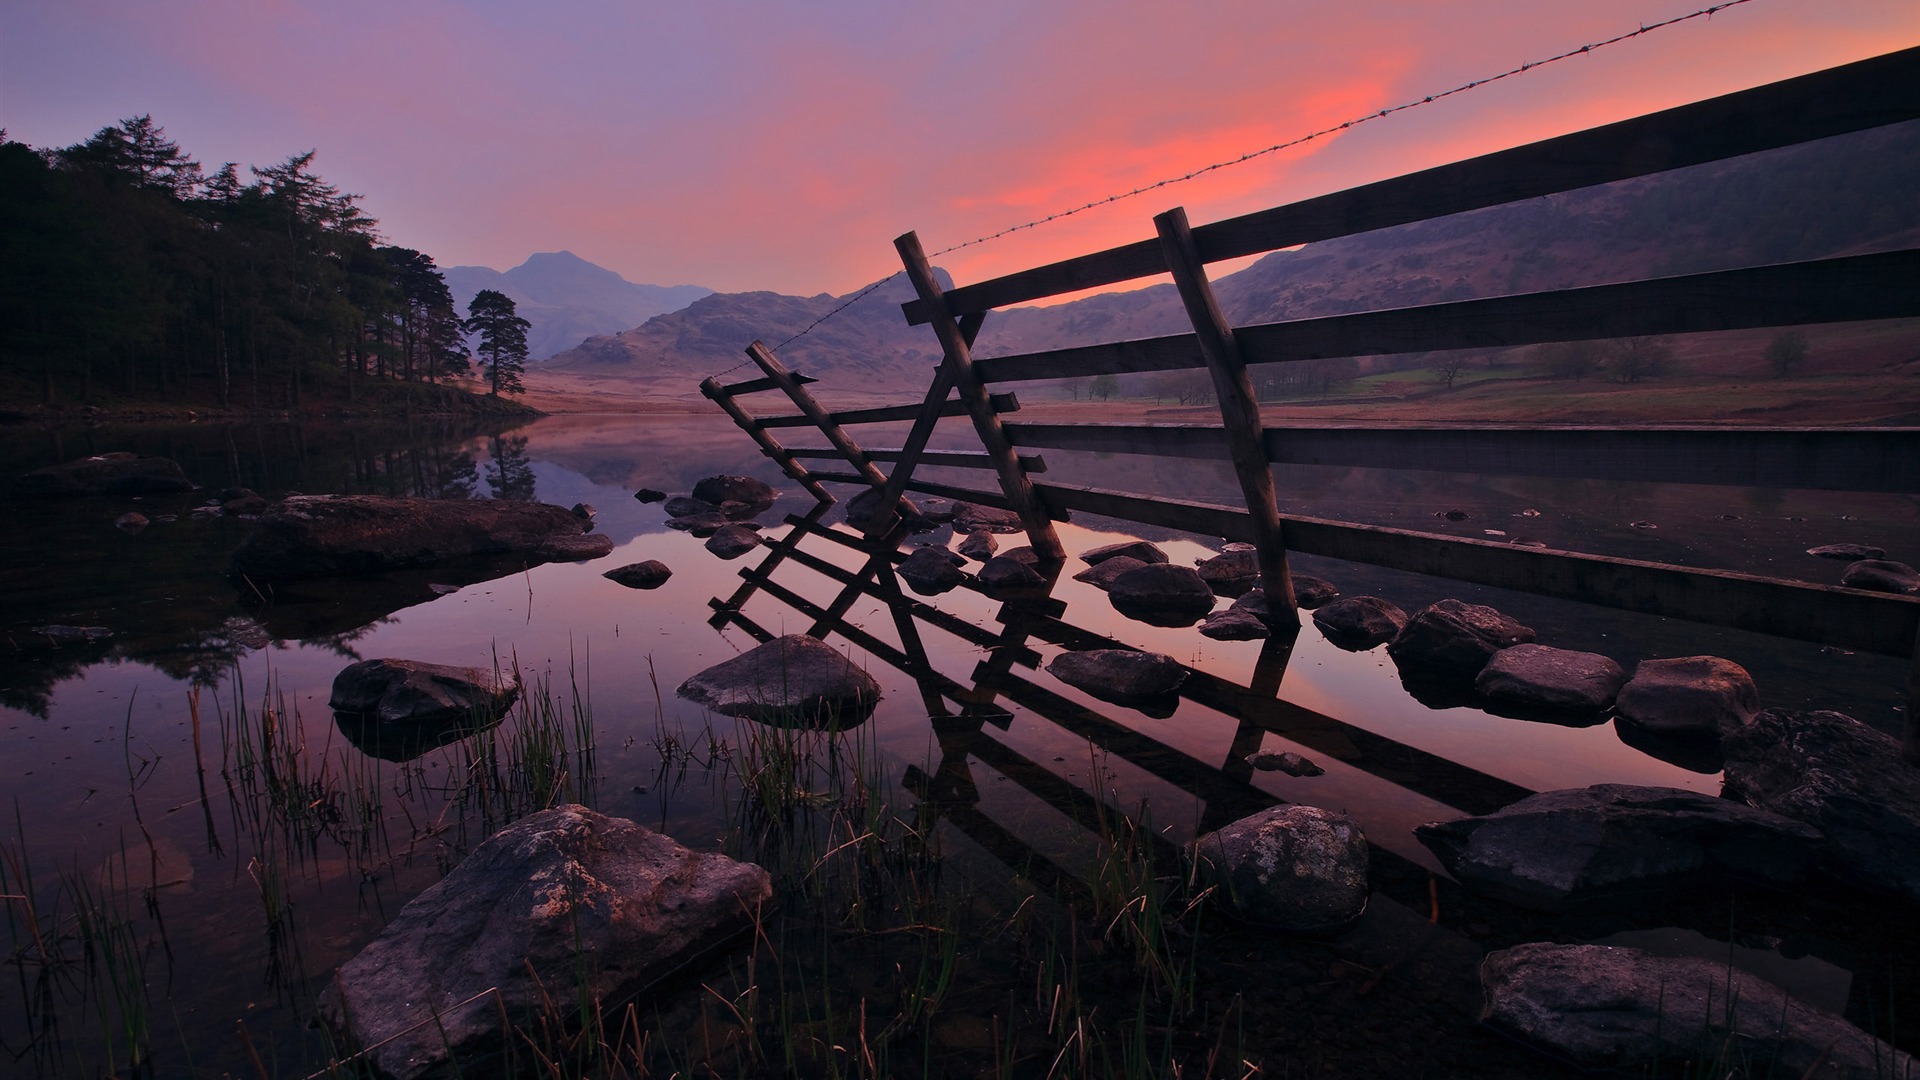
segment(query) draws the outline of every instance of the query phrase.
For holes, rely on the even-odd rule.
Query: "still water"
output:
[[[753,633],[807,632],[843,584],[797,559],[773,571],[780,590],[739,590],[767,548],[724,562],[631,493],[642,486],[682,494],[708,474],[755,475],[783,491],[764,521],[771,540],[814,504],[717,417],[554,417],[514,431],[253,426],[0,432],[6,474],[109,449],[175,458],[204,490],[183,496],[14,503],[0,545],[0,747],[9,820],[1,831],[13,951],[0,985],[0,1040],[23,1074],[96,1075],[141,1059],[159,1075],[218,1075],[229,1070],[303,1076],[326,1066],[331,1050],[308,1018],[328,975],[495,825],[547,800],[574,799],[664,830],[692,848],[740,850],[737,790],[712,780],[714,746],[740,747],[744,732],[673,695],[681,680],[753,646]],[[966,812],[920,819],[949,876],[986,881],[1088,872],[1082,808],[1090,802],[1145,813],[1172,845],[1275,800],[1342,808],[1357,818],[1391,877],[1419,883],[1438,865],[1411,835],[1415,824],[1489,810],[1526,792],[1612,781],[1718,791],[1716,765],[1670,748],[1627,746],[1610,723],[1572,728],[1414,701],[1382,650],[1350,654],[1325,643],[1308,622],[1292,646],[1228,641],[1123,620],[1073,563],[1038,604],[1006,604],[965,588],[933,599],[937,620],[907,619],[868,589],[827,637],[882,682],[884,699],[858,734],[857,755],[886,781],[897,814],[964,792]],[[1840,566],[1803,554],[1822,542],[1871,541],[1900,557],[1920,552],[1920,509],[1912,497],[1518,481],[1404,472],[1296,468],[1279,474],[1283,511],[1831,582]],[[492,564],[258,590],[223,573],[249,522],[194,512],[210,492],[234,484],[264,494],[353,492],[588,503],[616,551],[594,562],[527,567]],[[1448,595],[1495,605],[1536,628],[1543,643],[1606,653],[1629,667],[1641,657],[1715,653],[1748,665],[1768,706],[1837,708],[1897,732],[1904,670],[1900,662],[1568,605],[1304,557],[1294,568],[1413,609]],[[416,754],[365,754],[325,707],[332,679],[348,663],[375,656],[517,669],[552,710],[588,725],[558,737],[570,763],[558,788],[473,782],[488,767],[485,735]],[[1198,674],[1173,715],[1156,717],[1100,702],[1046,675],[1044,661],[1089,634],[1172,655]],[[1234,503],[1232,473],[1214,464],[1049,453],[1050,479]],[[1177,564],[1208,557],[1221,541],[1088,518],[1060,526],[1069,553],[1141,535],[1157,540]],[[118,918],[139,976],[116,982],[72,945],[84,916]],[[1326,770],[1313,778],[1252,771],[1242,759],[1260,748],[1303,752]],[[664,587],[639,593],[604,579],[605,570],[649,558],[674,570]],[[952,685],[1005,713],[954,737]],[[991,996],[937,1035],[975,1051]],[[813,538],[799,549],[837,568],[859,570],[860,554]],[[57,644],[35,626],[107,627],[106,641]],[[741,618],[716,629],[711,600],[732,597]],[[129,508],[154,521],[135,533],[112,525]],[[1834,1008],[1850,1000],[1844,970]]]

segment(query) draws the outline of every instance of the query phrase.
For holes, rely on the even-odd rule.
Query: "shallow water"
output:
[[[15,504],[0,563],[0,745],[17,822],[5,830],[9,892],[50,896],[63,879],[104,888],[145,943],[149,1038],[161,1074],[216,1074],[251,1061],[234,1028],[241,1021],[275,1073],[303,1076],[327,1062],[326,1041],[308,1025],[313,994],[407,901],[523,802],[463,803],[452,793],[473,771],[473,739],[397,763],[360,753],[325,708],[332,677],[353,660],[383,656],[516,669],[592,719],[592,755],[576,755],[561,795],[658,827],[695,849],[738,845],[737,791],[675,750],[747,735],[672,694],[682,680],[755,644],[749,631],[709,626],[710,600],[732,596],[766,549],[724,563],[630,494],[642,485],[680,494],[715,472],[755,475],[782,488],[766,536],[813,503],[718,417],[553,418],[504,435],[448,429],[216,427],[0,435],[6,474],[86,453],[128,449],[176,457],[205,491],[191,495]],[[832,641],[881,680],[884,700],[858,734],[860,754],[892,781],[896,812],[932,811],[951,873],[987,881],[1090,873],[1083,814],[1095,803],[1148,813],[1170,844],[1276,800],[1336,807],[1357,817],[1387,878],[1420,883],[1438,864],[1411,836],[1415,824],[1493,808],[1523,792],[1612,781],[1718,791],[1711,763],[1666,761],[1623,743],[1610,723],[1578,728],[1499,718],[1471,708],[1430,709],[1407,694],[1383,650],[1354,654],[1328,646],[1308,621],[1291,650],[1123,620],[1072,562],[1042,602],[1010,605],[965,589],[925,601],[950,617],[944,627],[915,619],[927,666],[963,687],[986,687],[1008,718],[955,733],[952,701],[889,658],[903,645],[895,610],[868,591],[852,603]],[[1920,511],[1914,498],[1516,481],[1404,472],[1294,468],[1279,473],[1283,510],[1479,537],[1491,530],[1557,547],[1831,581],[1841,566],[1803,554],[1813,544],[1864,539],[1910,557],[1920,551]],[[259,590],[222,572],[247,523],[191,513],[207,492],[234,483],[276,496],[335,491],[521,498],[598,507],[595,527],[617,545],[604,560],[526,568],[496,564]],[[1413,609],[1447,595],[1496,605],[1538,629],[1541,642],[1608,653],[1627,665],[1642,657],[1718,653],[1748,666],[1768,706],[1837,708],[1897,732],[1903,663],[1480,589],[1322,559],[1299,558],[1294,568]],[[26,1071],[93,1074],[125,1063],[125,1040],[100,1033],[104,1011],[71,986],[56,1010],[27,1005],[47,971],[22,935],[26,900],[11,900],[18,976],[0,977],[0,1037]],[[1095,700],[1039,670],[1066,643],[1088,633],[1170,654],[1216,694],[1190,694],[1171,716],[1155,717]],[[1050,479],[1235,502],[1231,472],[1213,464],[1049,453]],[[1068,552],[1147,534],[1183,564],[1207,556],[1220,540],[1084,519],[1060,526]],[[261,747],[294,747],[318,777],[312,799],[277,795],[244,758]],[[760,589],[738,611],[769,634],[808,631],[813,615]],[[1302,751],[1327,771],[1312,779],[1249,770],[1241,760],[1256,748]],[[604,570],[648,558],[666,562],[674,577],[656,591],[630,591],[602,578]],[[824,609],[840,584],[791,559],[773,581]],[[50,623],[108,627],[115,636],[101,645],[55,646],[30,628]],[[356,831],[346,789],[383,792],[380,826]],[[800,550],[850,571],[864,560],[845,546],[810,538]],[[127,508],[157,520],[133,535],[111,527]],[[965,811],[941,812],[941,791],[967,793]],[[72,931],[71,915],[41,911],[41,922]]]

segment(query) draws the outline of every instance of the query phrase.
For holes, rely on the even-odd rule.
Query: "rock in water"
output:
[[[1850,543],[1841,543],[1818,546],[1807,550],[1807,554],[1819,557],[1850,562],[1883,559],[1887,553],[1882,548],[1866,545]]]
[[[761,544],[761,538],[754,530],[731,524],[717,529],[706,541],[705,546],[708,551],[723,559],[733,559],[745,554]]]
[[[431,564],[456,558],[516,553],[538,556],[549,540],[581,536],[584,523],[565,508],[546,504],[493,500],[442,500],[354,495],[290,496],[266,512],[230,560],[229,572],[257,580],[369,573]]]
[[[1123,649],[1103,649],[1062,653],[1046,666],[1046,670],[1060,680],[1103,700],[1126,704],[1173,693],[1187,677],[1188,670],[1171,657],[1157,653]]]
[[[1261,750],[1247,756],[1246,760],[1252,767],[1265,771],[1279,771],[1295,777],[1313,777],[1323,775],[1325,770],[1310,759],[1298,753],[1267,750]]]
[[[928,546],[914,549],[895,570],[914,592],[923,595],[939,595],[959,586],[966,576],[961,569],[965,561],[963,557],[942,547]]]
[[[965,557],[984,562],[992,557],[997,549],[997,542],[991,533],[983,531],[968,534],[958,546],[958,553]]]
[[[340,671],[333,682],[329,705],[335,711],[362,715],[390,724],[433,725],[470,720],[490,720],[506,710],[516,698],[520,689],[491,669],[442,665],[402,659],[386,658],[361,661]]]
[[[1272,634],[1266,622],[1248,610],[1235,606],[1226,610],[1212,614],[1203,619],[1198,629],[1200,634],[1215,640],[1254,640],[1268,638]]]
[[[728,503],[738,503],[740,508],[729,512],[730,517],[749,517],[771,507],[778,493],[771,486],[754,478],[731,475],[719,475],[705,478],[696,483],[692,491],[692,497],[718,507]]]
[[[1471,682],[1498,650],[1534,641],[1535,632],[1493,608],[1447,598],[1417,612],[1388,645],[1388,653],[1403,672],[1412,669],[1435,676],[1463,678]]]
[[[1014,511],[991,508],[963,502],[954,502],[952,510],[951,524],[955,532],[962,533],[985,532],[1003,534],[1019,533],[1023,530],[1019,515]]]
[[[1367,904],[1369,855],[1364,836],[1354,821],[1340,812],[1302,805],[1282,805],[1265,810],[1196,839],[1188,850],[1202,881],[1216,888],[1216,896],[1244,920],[1296,931],[1328,930],[1350,923],[1363,913]]]
[[[1033,564],[1010,552],[993,556],[985,562],[976,574],[978,582],[985,587],[999,589],[1025,589],[1044,586],[1048,580],[1033,568]]]
[[[1564,650],[1528,642],[1498,651],[1476,678],[1475,691],[1495,706],[1523,712],[1567,713],[1599,719],[1599,714],[1611,705],[1628,676],[1618,663],[1601,654]]]
[[[1393,639],[1407,623],[1407,616],[1399,607],[1381,598],[1370,596],[1357,596],[1334,601],[1314,611],[1312,619],[1328,642],[1344,650],[1357,652],[1374,648]]]
[[[1294,587],[1296,602],[1301,609],[1316,609],[1334,601],[1339,597],[1339,589],[1330,582],[1317,577],[1301,574],[1291,574],[1291,581]]]
[[[1143,539],[1100,546],[1082,553],[1078,557],[1090,566],[1097,566],[1112,558],[1127,557],[1145,564],[1168,563],[1170,558],[1156,545]]]
[[[1212,611],[1216,598],[1207,583],[1195,569],[1171,564],[1150,564],[1129,571],[1114,579],[1107,588],[1110,601],[1122,615],[1153,625],[1172,627],[1189,626]]]
[[[50,497],[107,494],[124,495],[188,491],[194,488],[177,463],[167,458],[143,456],[128,452],[114,452],[70,461],[33,470],[19,476],[13,484],[13,494],[19,497]]]
[[[705,958],[751,928],[755,910],[773,894],[768,873],[757,865],[688,850],[663,834],[573,804],[532,814],[483,842],[447,876],[404,907],[376,940],[342,966],[320,998],[321,1018],[360,1048],[380,1074],[405,1080],[460,1072],[473,1076],[502,1052],[501,1006],[512,1023],[531,1027],[547,1001],[569,1010],[584,999],[614,1004]]]
[[[1128,572],[1150,564],[1133,557],[1121,555],[1107,558],[1083,571],[1073,575],[1074,579],[1089,583],[1104,591],[1110,588],[1114,580]]]
[[[1620,718],[1650,733],[1672,737],[1710,739],[1745,725],[1759,710],[1758,692],[1747,670],[1732,661],[1710,655],[1679,658],[1641,660],[1630,679],[1620,690],[1614,706]]]
[[[679,686],[677,694],[721,714],[780,724],[851,726],[869,717],[880,696],[879,683],[831,646],[806,634],[791,634],[769,641],[735,658],[702,671]]]
[[[551,537],[541,543],[533,552],[538,558],[554,562],[571,562],[588,561],[604,557],[613,551],[614,544],[611,538],[602,533],[562,535]]]
[[[850,525],[861,528],[869,526],[880,499],[880,492],[870,487],[861,491],[846,502],[844,506],[845,521]],[[922,532],[930,530],[933,524],[914,501],[902,496],[896,505],[896,512],[907,522],[910,532]]]
[[[1819,860],[1820,831],[1780,815],[1683,789],[1614,785],[1596,786],[1535,794],[1487,815],[1421,825],[1415,834],[1468,889],[1523,907],[1548,911],[1598,907],[1668,895],[1719,874],[1784,886],[1800,881]]]
[[[647,590],[657,588],[670,578],[672,570],[659,560],[647,560],[605,572],[602,576],[629,588]]]
[[[1920,571],[1905,563],[1879,559],[1868,559],[1851,563],[1843,572],[1841,583],[1845,587],[1900,594],[1912,593],[1920,589]]]
[[[1253,587],[1259,577],[1257,551],[1252,544],[1233,543],[1225,546],[1220,554],[1197,564],[1196,570],[1212,591],[1221,596],[1237,597]]]
[[[1915,1060],[1835,1016],[1802,1003],[1762,979],[1701,957],[1656,957],[1632,948],[1531,942],[1489,955],[1480,968],[1486,1003],[1481,1022],[1585,1068],[1643,1071],[1657,1063],[1725,1061],[1729,1044],[1741,1062],[1763,1063],[1768,1076],[1861,1079],[1914,1076]]]
[[[1836,859],[1852,880],[1870,887],[1899,893],[1920,903],[1920,767],[1903,761],[1898,741],[1839,712],[1764,710],[1748,725],[1724,735],[1721,745],[1726,759],[1724,793],[1727,797],[1810,824],[1825,832]]]

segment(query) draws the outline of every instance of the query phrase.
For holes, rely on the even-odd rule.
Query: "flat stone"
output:
[[[663,509],[668,516],[674,518],[683,518],[720,513],[718,504],[686,496],[676,496],[666,500]]]
[[[1133,540],[1097,547],[1082,553],[1077,557],[1090,566],[1097,566],[1114,557],[1126,557],[1134,559],[1144,564],[1170,562],[1169,557],[1156,544],[1143,540]]]
[[[1620,689],[1615,702],[1616,716],[1652,733],[1669,737],[1710,739],[1747,724],[1759,709],[1758,691],[1746,669],[1731,661],[1711,655],[1679,658],[1643,660],[1637,665],[1631,679]]]
[[[1017,533],[1024,530],[1018,514],[1010,510],[1002,510],[964,502],[953,503],[951,523],[955,532],[970,533],[983,531],[1001,534]]]
[[[1115,556],[1106,559],[1095,565],[1074,575],[1074,580],[1086,582],[1104,591],[1110,589],[1112,582],[1127,572],[1150,564],[1129,556]]]
[[[1103,700],[1124,704],[1175,692],[1188,676],[1188,670],[1173,658],[1157,653],[1124,649],[1103,649],[1061,653],[1046,665],[1046,670],[1060,680]]]
[[[1475,680],[1475,691],[1491,703],[1519,711],[1564,712],[1596,717],[1611,705],[1628,676],[1620,665],[1604,655],[1560,649],[1526,642],[1496,652]]]
[[[997,543],[992,534],[985,531],[968,533],[958,546],[958,551],[961,555],[974,560],[983,562],[992,557],[997,549]]]
[[[1884,559],[1886,554],[1884,549],[1868,545],[1849,543],[1839,543],[1814,547],[1807,550],[1807,554],[1823,558],[1852,562],[1863,560],[1875,560]]]
[[[1842,572],[1841,585],[1852,588],[1901,594],[1920,591],[1920,571],[1905,563],[1879,559],[1867,559],[1852,563]]]
[[[1412,668],[1424,674],[1473,680],[1497,651],[1534,640],[1535,632],[1493,608],[1449,599],[1434,603],[1414,614],[1388,645],[1388,653],[1403,672]]]
[[[170,459],[124,452],[112,452],[73,460],[32,470],[17,477],[11,489],[15,497],[51,497],[97,495],[131,495],[191,491],[193,487],[178,464]]]
[[[772,723],[849,726],[869,717],[881,694],[878,682],[831,646],[806,634],[790,634],[759,645],[746,653],[700,672],[680,685],[675,693],[718,713]]]
[[[1870,1036],[1842,1018],[1807,1005],[1760,978],[1701,957],[1658,957],[1626,947],[1529,943],[1488,955],[1480,971],[1486,1005],[1481,1022],[1583,1068],[1644,1072],[1658,1064],[1725,1061],[1730,1044],[1741,1062],[1763,1063],[1766,1075],[1861,1080],[1908,1076],[1918,1067],[1913,1058]]]
[[[1899,741],[1841,713],[1828,711],[1796,712],[1764,710],[1748,725],[1725,734],[1720,742],[1725,758],[1724,794],[1731,799],[1802,821],[1823,831],[1843,871],[1858,884],[1902,895],[1920,903],[1920,767],[1902,760]]]
[[[1469,890],[1523,907],[1547,911],[1599,908],[1669,897],[1723,875],[1783,888],[1801,881],[1819,863],[1820,830],[1781,815],[1684,789],[1609,784],[1535,794],[1487,815],[1419,826],[1414,833]]]
[[[77,626],[57,624],[30,627],[31,632],[46,638],[52,643],[62,645],[94,643],[109,640],[114,636],[112,630],[106,627],[92,626]]]
[[[385,724],[431,726],[455,722],[487,722],[503,713],[518,696],[519,686],[490,668],[451,666],[397,658],[376,658],[352,664],[335,675],[328,705],[336,711],[361,715]]]
[[[545,560],[557,562],[577,562],[593,560],[611,554],[615,546],[611,537],[600,533],[556,536],[544,541],[536,550],[536,554]]]
[[[756,531],[734,524],[730,524],[717,529],[704,543],[706,550],[723,559],[735,559],[761,545],[761,539]]]
[[[499,500],[443,500],[354,495],[290,496],[264,514],[230,560],[228,572],[259,580],[371,573],[435,564],[449,559],[507,554],[532,555],[545,560],[577,557],[548,547],[549,541],[582,536],[583,522],[565,508],[542,503]],[[597,547],[606,539],[590,541]]]
[[[647,560],[607,571],[602,576],[629,588],[647,590],[657,588],[670,578],[672,570],[659,560]]]
[[[1314,611],[1312,617],[1314,624],[1331,644],[1348,651],[1364,651],[1393,640],[1407,623],[1407,616],[1399,607],[1381,598],[1363,595],[1336,600]]]
[[[1242,919],[1291,931],[1323,931],[1350,924],[1364,912],[1369,894],[1369,853],[1364,835],[1351,817],[1335,811],[1304,805],[1280,805],[1265,810],[1195,839],[1188,851],[1202,882],[1215,888],[1216,898]]]
[[[961,568],[966,561],[963,557],[942,547],[926,546],[914,549],[895,570],[914,592],[924,595],[939,595],[959,586],[966,578]]]
[[[715,512],[692,514],[670,518],[665,524],[668,528],[688,532],[697,538],[709,537],[719,529],[733,523],[723,513]]]
[[[616,1003],[706,959],[751,931],[756,912],[773,894],[768,872],[752,864],[688,850],[661,833],[572,804],[529,815],[478,845],[451,873],[407,904],[375,940],[340,968],[320,997],[319,1014],[384,1076],[405,1080],[453,1074],[492,1075],[503,1052],[501,1009],[511,1024],[533,1027],[549,1001],[570,1011],[581,1000]]]
[[[1170,627],[1189,626],[1211,612],[1216,597],[1196,569],[1168,564],[1149,564],[1121,574],[1108,585],[1108,596],[1115,609],[1127,617],[1153,625]]]

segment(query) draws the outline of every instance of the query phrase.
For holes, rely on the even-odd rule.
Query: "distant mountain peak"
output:
[[[443,271],[458,308],[463,311],[479,289],[491,287],[514,299],[519,315],[533,324],[528,337],[530,358],[541,360],[567,349],[592,336],[614,333],[641,325],[653,316],[675,311],[713,291],[696,285],[661,286],[631,282],[615,271],[590,262],[567,250],[534,253],[520,264],[502,273],[486,267],[446,267]]]

